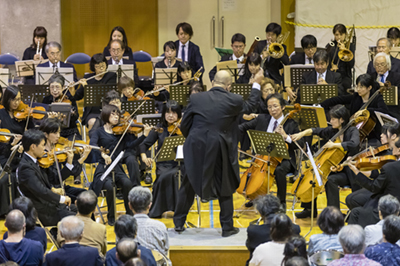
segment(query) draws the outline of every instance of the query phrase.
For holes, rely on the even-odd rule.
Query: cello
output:
[[[282,162],[282,158],[278,158],[272,157],[270,158],[266,155],[257,155],[252,165],[241,177],[240,184],[236,191],[240,194],[244,195],[248,199],[252,200],[261,195],[267,194],[273,184],[275,178],[274,173],[277,166]],[[286,114],[280,125],[283,126],[287,120],[292,118],[295,113],[299,112],[301,108],[300,104],[295,104],[294,109],[290,113]],[[270,170],[269,181],[267,176],[268,174],[268,159],[270,162]]]

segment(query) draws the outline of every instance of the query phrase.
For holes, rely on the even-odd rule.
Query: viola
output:
[[[44,107],[39,106],[32,108],[25,104],[21,101],[20,104],[16,110],[14,110],[14,116],[17,121],[21,121],[26,120],[28,116],[29,116],[37,120],[42,120],[47,114],[47,113]]]
[[[0,131],[0,142],[6,143],[10,141],[12,137],[14,137],[18,134],[14,134],[10,132],[11,131],[6,128],[1,128]]]

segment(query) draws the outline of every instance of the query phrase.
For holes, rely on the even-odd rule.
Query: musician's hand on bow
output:
[[[151,167],[153,161],[152,159],[147,157],[145,153],[142,153],[141,155],[142,161],[147,165],[145,166]]]
[[[305,131],[297,133],[296,134],[292,134],[291,137],[292,141],[297,141],[304,137],[304,136],[303,132]]]
[[[152,127],[147,124],[146,125],[145,123],[143,132],[145,137],[149,136],[148,135],[152,129]]]
[[[74,154],[72,149],[70,149],[66,151],[67,159],[67,163],[71,164],[71,165],[73,164]]]
[[[105,164],[107,165],[111,164],[112,160],[110,156],[103,152],[102,151],[101,155],[104,160],[105,160]]]
[[[88,84],[87,85],[87,80],[84,78],[83,78],[79,80],[79,84],[81,84],[83,86],[87,86]]]
[[[359,170],[355,165],[356,162],[354,161],[350,161],[348,164],[348,166],[355,174],[356,175],[360,172]]]
[[[288,136],[284,130],[282,125],[279,125],[275,130],[276,133],[279,133],[286,141],[287,136]]]
[[[12,141],[11,145],[14,146],[19,143],[19,142],[22,138],[22,135],[18,134],[17,133],[14,137],[13,142]]]

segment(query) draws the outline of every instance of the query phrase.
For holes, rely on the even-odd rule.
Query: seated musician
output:
[[[111,55],[111,58],[107,61],[108,65],[133,65],[134,69],[134,79],[136,86],[138,85],[139,81],[138,73],[136,65],[136,62],[132,59],[133,60],[123,58],[126,48],[125,43],[119,39],[115,39],[110,42],[109,47],[109,51]]]
[[[317,39],[312,35],[305,35],[301,40],[301,44],[303,51],[303,52],[298,53],[296,52],[290,59],[290,65],[297,64],[314,64],[313,57],[315,53],[317,50]]]
[[[195,80],[194,79],[190,80],[191,79],[193,75],[192,68],[188,62],[180,62],[177,69],[178,78],[177,81],[180,82],[184,82],[180,85],[189,85],[195,82]]]
[[[178,40],[174,43],[177,50],[177,58],[182,59],[182,63],[187,62],[190,66],[193,71],[196,72],[202,67],[204,68],[203,60],[202,56],[200,52],[200,48],[190,40],[193,35],[193,31],[192,27],[189,23],[183,22],[177,25],[176,29],[176,33]]]
[[[380,53],[383,52],[390,56],[391,66],[391,71],[396,73],[400,71],[400,60],[390,55],[391,43],[389,39],[387,38],[381,38],[377,40],[376,49],[376,53]],[[375,72],[376,72],[373,63],[373,61],[370,61],[367,68],[367,73],[371,75]]]
[[[180,62],[176,59],[176,47],[173,41],[168,41],[164,44],[163,48],[164,54],[164,59],[161,61],[157,63],[156,63],[154,68],[177,68]]]
[[[153,196],[153,202],[150,209],[149,216],[152,218],[161,217],[164,212],[171,211],[175,211],[175,207],[178,193],[178,174],[179,167],[177,161],[156,162],[156,173],[157,177],[154,183],[152,192]],[[158,145],[156,151],[156,155],[160,150],[166,137],[182,135],[178,126],[182,117],[181,107],[176,101],[168,100],[163,109],[161,118],[162,122],[158,127],[162,129],[158,131],[151,131],[148,137],[140,144],[139,148],[143,163],[144,161],[149,168],[153,162],[153,158],[148,158],[146,153],[150,147],[158,141]]]
[[[82,86],[76,90],[74,97],[76,101],[83,99],[85,91],[85,86],[95,84],[117,84],[116,80],[117,76],[115,72],[103,72],[107,71],[108,65],[107,61],[104,55],[100,53],[93,55],[90,61],[90,70],[94,73],[85,74],[83,79],[79,80]],[[84,111],[82,117],[82,124],[87,126],[90,130],[95,120],[93,119],[101,114],[101,106],[96,107],[84,107]]]
[[[72,204],[70,196],[64,196],[60,189],[55,189],[50,183],[46,172],[38,165],[37,161],[44,155],[46,139],[45,135],[42,131],[30,129],[30,130],[24,132],[22,142],[24,153],[16,173],[19,186],[21,193],[32,201],[34,206],[38,213],[38,217],[44,226],[55,226],[64,217],[71,215],[75,215],[74,209],[71,205],[70,209],[66,207]]]
[[[286,45],[282,44],[284,51],[284,55],[280,58],[274,58],[269,55],[268,50],[269,45],[276,42],[278,37],[281,33],[282,29],[280,25],[276,23],[269,23],[266,28],[266,40],[259,41],[254,51],[262,56],[264,64],[261,67],[264,69],[266,78],[267,76],[274,80],[276,84],[280,84],[283,82],[283,78],[280,72],[284,65],[289,65],[289,58],[287,54],[287,50]]]
[[[331,118],[330,121],[331,125],[326,128],[310,128],[292,136],[292,140],[296,141],[306,136],[317,135],[324,139],[329,140],[321,149],[343,149],[346,153],[344,160],[349,156],[351,156],[357,153],[360,141],[359,132],[357,128],[353,126],[347,128],[343,128],[349,123],[349,111],[342,105],[335,105],[329,112]],[[325,185],[325,189],[327,198],[327,205],[336,207],[340,210],[339,190],[338,186],[344,186],[351,185],[353,191],[359,188],[358,187],[354,179],[354,175],[348,167],[344,167],[341,172],[332,173],[327,177],[327,181]],[[306,203],[302,202],[303,211],[295,214],[298,219],[311,217],[311,202]],[[338,138],[340,142],[334,142],[335,140],[330,139],[343,129],[344,131]],[[317,198],[315,198],[314,205],[314,218],[317,217]]]
[[[69,127],[63,128],[60,133],[61,136],[70,140],[72,140],[75,135],[75,139],[81,139],[80,133],[77,127],[77,123],[76,122],[79,118],[78,108],[76,102],[75,98],[71,94],[69,88],[67,92],[63,89],[65,80],[64,77],[58,74],[53,74],[49,80],[49,85],[50,95],[44,97],[42,103],[46,104],[50,104],[60,102],[66,102],[71,104],[71,114]]]
[[[80,183],[80,179],[80,175],[82,171],[82,165],[90,153],[91,149],[89,146],[85,146],[82,151],[81,155],[75,158],[74,153],[72,149],[66,152],[67,158],[66,162],[62,164],[59,163],[61,178],[63,181],[72,175],[75,177],[75,181],[79,181],[74,183]],[[45,150],[48,155],[54,151],[55,147],[59,140],[61,128],[59,120],[56,118],[50,118],[43,120],[39,128],[44,133],[46,137],[46,141]],[[60,179],[57,168],[54,161],[51,165],[46,162],[41,163],[41,160],[39,160],[39,164],[47,174],[50,183],[53,187],[58,188],[62,187],[60,183]],[[74,187],[67,185],[64,186],[66,195],[70,197],[73,203],[79,194],[86,190],[79,188]],[[65,144],[65,148],[67,147]]]
[[[256,53],[251,53],[247,58],[245,65],[245,71],[244,75],[240,76],[236,83],[241,84],[252,84],[254,81],[254,77],[256,73],[260,71],[261,67],[261,59],[260,55]]]
[[[355,44],[351,43],[349,49],[353,54],[353,59],[347,62],[343,61],[339,58],[339,52],[341,49],[345,49],[346,45],[345,40],[350,37],[347,34],[347,30],[344,24],[336,24],[333,28],[334,40],[326,45],[326,48],[329,55],[331,61],[329,67],[331,71],[335,72],[340,74],[342,78],[342,84],[345,90],[345,94],[347,94],[347,89],[351,88],[352,84],[352,69],[355,63]],[[333,46],[330,44],[333,43]],[[353,40],[349,40],[350,42]]]
[[[391,27],[387,32],[387,37],[389,40],[393,48],[394,47],[399,47],[400,45],[400,31],[399,29],[395,27]]]
[[[231,46],[233,51],[233,55],[226,55],[222,56],[220,62],[224,61],[235,60],[236,60],[238,64],[244,62],[245,57],[246,59],[246,53],[245,55],[244,50],[246,46],[246,38],[243,34],[237,33],[232,36],[231,41]],[[209,73],[209,76],[211,83],[214,79],[214,77],[217,71],[217,67],[215,66]]]
[[[362,187],[367,189],[373,193],[362,206],[356,207],[352,209],[348,220],[348,224],[358,224],[364,227],[368,225],[375,224],[380,221],[379,217],[378,204],[380,197],[390,194],[400,200],[400,180],[399,176],[400,166],[400,162],[397,160],[395,161],[386,163],[379,171],[379,175],[375,178],[371,178],[364,173],[359,171],[353,161],[348,165],[355,175],[355,179]],[[393,154],[398,158],[400,155],[400,139],[398,136],[394,143]]]
[[[321,103],[321,106],[325,108],[326,112],[331,107],[341,104],[350,106],[350,116],[358,117],[358,116],[362,115],[361,107],[366,103],[379,87],[379,84],[368,74],[363,74],[358,77],[356,81],[357,87],[357,92],[351,95],[345,95],[334,97],[327,99]],[[375,110],[383,113],[390,113],[385,103],[381,94],[380,94],[368,105],[367,109],[371,116],[375,118]],[[374,129],[367,136],[369,144],[373,146],[379,146],[380,144],[379,140],[381,132],[381,128],[379,123],[377,123]]]
[[[283,98],[280,94],[276,93],[268,96],[266,101],[268,106],[269,114],[259,114],[256,119],[242,124],[238,127],[242,134],[245,134],[247,130],[252,129],[271,133],[274,132],[279,133],[288,144],[290,160],[284,159],[282,161],[276,168],[274,174],[278,190],[277,195],[284,209],[286,209],[286,175],[291,172],[294,172],[296,168],[296,158],[294,151],[298,147],[291,141],[290,135],[295,134],[299,132],[299,125],[292,119],[288,119],[283,125],[281,124],[284,119],[283,111],[286,104]],[[303,145],[302,141],[298,144],[301,146]]]
[[[92,134],[90,138],[90,145],[98,146],[110,151],[110,153],[101,152],[101,158],[95,172],[92,184],[90,188],[94,190],[97,196],[104,188],[107,192],[106,197],[108,208],[108,212],[107,216],[109,225],[114,225],[115,221],[114,208],[114,200],[112,180],[112,175],[111,173],[102,180],[100,179],[107,169],[106,169],[121,152],[125,150],[134,149],[138,144],[142,142],[149,132],[151,128],[146,125],[144,131],[144,135],[139,138],[135,138],[132,134],[127,133],[126,135],[115,135],[112,128],[120,123],[120,113],[118,107],[111,105],[105,105],[102,109],[101,118],[104,123],[104,126],[97,128]],[[128,205],[128,194],[133,185],[131,181],[127,176],[122,167],[122,161],[120,161],[114,169],[115,175],[115,185],[122,189],[124,204],[127,214],[132,214]],[[118,141],[122,138],[121,142]]]
[[[108,45],[104,48],[103,53],[104,56],[107,57],[112,56],[110,52],[111,44],[112,40],[119,40],[123,43],[125,48],[123,53],[121,54],[125,57],[129,57],[129,60],[133,61],[133,54],[132,49],[128,46],[128,42],[127,37],[125,31],[122,27],[118,26],[116,26],[111,31]]]

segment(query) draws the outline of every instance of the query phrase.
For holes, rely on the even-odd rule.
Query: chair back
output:
[[[19,58],[16,56],[12,54],[8,53],[0,55],[0,64],[8,65],[12,65],[15,64],[15,61],[19,61]]]
[[[133,53],[133,58],[135,62],[150,62],[152,58],[150,54],[142,50],[134,52]]]
[[[156,250],[151,250],[156,262],[157,266],[172,266],[172,261],[171,263],[170,259],[160,252]]]
[[[335,250],[320,250],[312,255],[310,258],[312,265],[323,266],[327,265],[333,261],[334,260],[344,257],[344,255],[342,252]]]
[[[90,56],[84,53],[75,53],[68,56],[68,57],[65,61],[65,63],[80,64],[86,64],[90,62],[91,58]]]

